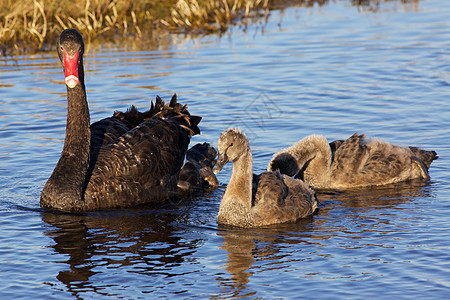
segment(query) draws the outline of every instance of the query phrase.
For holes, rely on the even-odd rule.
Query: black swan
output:
[[[277,171],[290,176],[296,176],[317,189],[346,189],[356,187],[375,186],[416,179],[430,180],[428,169],[432,161],[438,158],[436,152],[424,150],[414,147],[402,147],[385,142],[378,139],[366,139],[366,135],[356,133],[346,140],[338,140],[329,144],[324,136],[316,135],[307,136],[292,146],[282,150],[275,154],[267,166],[269,171]]]
[[[252,175],[252,155],[248,139],[244,133],[238,128],[225,130],[221,135],[218,144],[219,155],[214,169],[215,173],[219,172],[227,162],[233,161],[232,176],[222,197],[217,220],[221,224],[243,227],[255,227],[292,221],[312,215],[318,204],[313,190],[302,181],[274,172],[264,172],[259,175]]]
[[[81,36],[75,29],[67,29],[62,32],[57,42],[57,52],[64,67],[68,106],[66,132],[64,145],[59,161],[43,189],[40,202],[42,207],[65,211],[76,212],[119,207],[128,207],[150,202],[160,202],[178,195],[179,189],[177,185],[179,172],[182,167],[191,136],[200,133],[198,125],[202,117],[189,115],[187,107],[177,103],[176,94],[167,105],[158,97],[147,112],[139,112],[133,105],[125,112],[115,112],[113,116],[91,124],[85,90],[83,62],[84,43]]]

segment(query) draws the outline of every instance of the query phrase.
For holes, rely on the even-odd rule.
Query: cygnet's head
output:
[[[238,158],[247,152],[249,148],[249,144],[248,139],[244,133],[238,128],[234,128],[226,130],[222,133],[219,139],[218,144],[218,157],[217,162],[213,170],[216,175],[222,168],[223,168],[225,164]]]

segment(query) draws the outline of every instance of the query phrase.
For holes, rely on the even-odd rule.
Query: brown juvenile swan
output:
[[[224,224],[242,227],[253,227],[292,221],[311,215],[317,209],[317,203],[314,191],[303,182],[275,172],[265,172],[253,178],[252,169],[252,155],[247,137],[239,128],[225,130],[219,137],[218,148],[219,153],[217,162],[214,168],[215,173],[219,172],[227,162],[232,161],[233,165],[232,176],[222,197],[217,220],[219,224]]]
[[[283,174],[300,178],[317,189],[340,189],[387,184],[419,178],[429,180],[428,168],[433,160],[438,158],[436,152],[423,150],[415,147],[402,147],[375,139],[367,139],[364,134],[359,135],[355,133],[345,141],[341,140],[335,141],[329,144],[325,137],[317,135],[307,136],[294,145],[275,154],[269,163],[268,170],[273,171],[277,170]]]
[[[156,104],[148,111],[141,113],[133,106],[126,112],[115,112],[113,116],[96,122],[91,125],[84,81],[83,59],[84,45],[81,35],[75,30],[67,29],[62,32],[57,43],[57,52],[64,66],[68,108],[67,116],[66,135],[61,156],[51,176],[45,185],[41,194],[40,206],[65,211],[83,211],[119,207],[128,207],[150,202],[163,201],[178,194],[177,180],[191,136],[201,132],[197,126],[202,118],[189,115],[186,106],[177,103],[176,95],[167,105],[157,96]]]

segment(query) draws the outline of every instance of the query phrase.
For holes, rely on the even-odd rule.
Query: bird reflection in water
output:
[[[219,226],[218,235],[224,238],[221,248],[226,251],[228,258],[223,268],[232,276],[227,278],[221,274],[216,279],[222,288],[221,293],[215,298],[244,297],[258,297],[257,291],[252,288],[251,279],[254,273],[261,274],[263,270],[275,269],[286,270],[297,264],[292,262],[301,260],[307,262],[319,256],[324,260],[332,251],[346,251],[335,249],[353,247],[364,247],[364,243],[372,243],[371,246],[386,247],[390,245],[383,245],[383,240],[377,241],[378,231],[383,230],[382,226],[392,217],[386,214],[380,215],[377,210],[385,211],[390,208],[401,214],[401,204],[422,197],[430,198],[430,183],[417,180],[378,187],[356,189],[349,191],[334,191],[318,192],[317,197],[322,203],[318,215],[292,223],[277,224],[261,228],[248,228],[244,229],[228,226]],[[305,270],[294,270],[295,276],[304,276],[308,277],[318,275],[305,266]],[[334,238],[340,239],[341,243],[337,245]],[[321,251],[317,252],[317,245]],[[370,230],[374,235],[370,236]]]
[[[79,296],[89,292],[100,294],[108,293],[103,288],[94,284],[91,277],[99,273],[107,273],[112,276],[111,280],[123,281],[123,278],[114,278],[116,273],[110,271],[105,272],[105,269],[125,268],[126,273],[130,272],[148,276],[159,274],[166,276],[173,275],[173,268],[182,264],[187,256],[191,255],[202,242],[200,238],[187,239],[184,235],[184,230],[179,221],[189,217],[185,210],[171,208],[165,209],[134,209],[105,211],[86,214],[72,214],[49,212],[42,212],[42,220],[50,226],[44,233],[56,242],[51,246],[57,254],[63,254],[64,259],[60,262],[68,265],[69,269],[60,271],[56,278],[65,285],[68,291],[75,296]]]

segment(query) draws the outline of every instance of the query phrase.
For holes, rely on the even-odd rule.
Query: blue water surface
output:
[[[191,113],[202,116],[202,134],[193,138],[192,143],[208,141],[216,147],[219,134],[228,127],[239,126],[251,140],[255,173],[264,171],[272,154],[310,134],[322,134],[329,140],[344,139],[357,132],[404,146],[412,145],[438,152],[439,158],[430,167],[430,182],[411,182],[383,187],[342,192],[334,191],[317,194],[323,206],[317,215],[297,222],[256,229],[221,228],[216,221],[221,196],[231,175],[231,163],[219,175],[221,187],[194,198],[183,200],[166,207],[144,207],[73,215],[48,211],[39,208],[39,196],[59,157],[64,140],[66,116],[66,94],[60,62],[54,52],[0,59],[0,295],[3,299],[99,299],[179,298],[314,299],[358,299],[394,297],[398,299],[441,299],[450,297],[450,168],[448,162],[450,158],[450,13],[446,0],[417,1],[391,1],[368,7],[351,5],[351,1],[333,1],[322,6],[301,7],[295,6],[271,12],[267,20],[259,20],[246,28],[234,27],[222,36],[212,35],[200,37],[173,36],[170,45],[151,44],[137,49],[126,43],[114,45],[88,45],[85,57],[86,83],[92,121],[110,116],[114,110],[125,110],[131,103],[145,110],[157,94],[167,100],[176,92],[180,103],[187,103]]]

